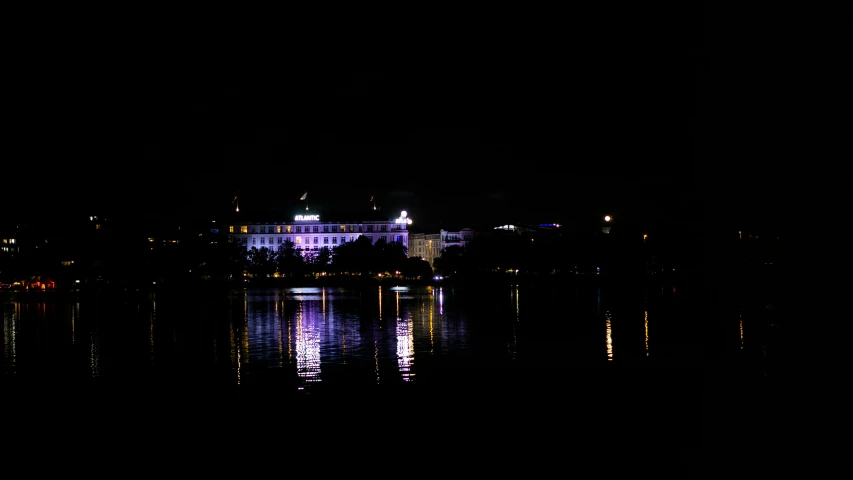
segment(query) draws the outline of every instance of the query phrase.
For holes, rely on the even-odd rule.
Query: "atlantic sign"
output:
[[[296,215],[295,217],[295,221],[318,221],[320,220],[319,215]]]

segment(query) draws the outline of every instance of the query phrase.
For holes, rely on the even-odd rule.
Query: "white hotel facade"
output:
[[[409,243],[409,233],[406,227],[413,222],[404,210],[398,218],[385,221],[339,222],[323,222],[319,215],[295,215],[293,221],[279,222],[258,222],[232,223],[227,226],[226,232],[230,241],[244,245],[248,250],[266,248],[272,250],[276,250],[287,242],[293,242],[296,250],[307,256],[312,252],[317,253],[324,248],[332,250],[339,245],[353,241],[360,237],[368,237],[373,244],[381,240],[400,243],[408,249]]]
[[[227,227],[226,233],[230,241],[244,245],[249,251],[253,248],[276,250],[287,242],[293,242],[295,248],[305,256],[318,253],[325,246],[331,250],[347,242],[351,242],[360,237],[368,237],[373,244],[381,240],[388,242],[397,242],[406,247],[408,257],[422,258],[434,267],[434,260],[440,257],[444,249],[449,246],[456,245],[463,247],[478,234],[473,229],[464,228],[459,231],[449,231],[441,229],[439,233],[410,233],[407,227],[413,223],[406,211],[402,211],[397,218],[384,221],[378,220],[355,222],[323,222],[319,215],[294,215],[293,221],[277,222],[231,222]]]

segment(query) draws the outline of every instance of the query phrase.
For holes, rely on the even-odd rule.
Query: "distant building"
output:
[[[433,267],[435,259],[441,257],[442,246],[441,235],[438,233],[411,233],[409,236],[409,243],[408,256],[425,260]]]
[[[291,221],[269,222],[240,222],[232,219],[226,227],[225,233],[231,241],[244,245],[247,249],[256,248],[276,249],[288,242],[292,242],[297,250],[306,256],[310,252],[318,252],[323,248],[333,249],[344,243],[353,241],[360,237],[368,237],[373,244],[381,240],[400,243],[405,247],[409,248],[409,233],[407,228],[411,221],[406,212],[402,211],[396,219],[349,222],[323,222],[319,214],[296,214]]]
[[[440,257],[446,248],[453,246],[465,248],[472,240],[490,231],[480,231],[470,228],[463,228],[457,231],[452,231],[440,229],[439,233],[413,233],[409,234],[410,247],[408,251],[408,257],[422,258],[434,266],[434,260]],[[548,232],[559,232],[562,226],[554,223],[536,226],[507,224],[491,228],[490,232],[508,232],[520,235],[526,234],[531,235]]]
[[[458,246],[463,247],[476,236],[476,232],[470,228],[464,228],[459,231],[449,231],[441,229],[440,232],[442,244],[442,249],[452,246]]]
[[[10,233],[4,234],[4,238],[0,239],[0,251],[9,253],[14,254],[20,251],[20,248],[18,243],[18,239]]]
[[[408,251],[408,257],[421,258],[429,262],[430,266],[434,266],[434,260],[440,257],[444,250],[451,246],[455,246],[464,247],[480,233],[471,228],[463,228],[458,231],[451,231],[440,229],[438,233],[414,233],[410,234],[410,247]]]
[[[527,225],[522,225],[506,224],[494,228],[494,230],[506,231],[513,232],[518,234],[529,233],[534,233],[539,230],[534,227]],[[556,228],[559,226],[556,224],[546,224],[550,228]]]

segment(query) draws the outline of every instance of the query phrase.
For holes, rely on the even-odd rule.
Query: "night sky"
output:
[[[678,201],[692,174],[690,127],[695,101],[695,67],[690,59],[652,59],[629,66],[589,58],[568,72],[519,66],[525,74],[500,71],[497,58],[485,58],[471,66],[457,57],[458,64],[372,68],[366,65],[293,72],[257,72],[258,81],[195,83],[191,80],[96,87],[86,85],[79,98],[68,96],[46,100],[47,114],[57,115],[62,125],[47,125],[24,132],[33,161],[18,166],[22,182],[14,184],[16,210],[124,214],[138,211],[215,213],[230,208],[233,197],[238,194],[243,211],[300,205],[298,198],[307,191],[309,206],[337,204],[352,210],[372,208],[371,197],[390,214],[406,208],[415,220],[430,224],[480,218],[496,221],[563,221],[564,213],[617,205],[627,198],[658,197],[654,192],[636,196],[650,185],[666,185],[668,199]],[[617,75],[626,68],[644,68],[668,79],[661,86],[656,79],[632,80],[629,92]],[[599,71],[590,75],[577,72],[593,67]]]
[[[817,130],[801,115],[820,103],[818,89],[811,100],[791,93],[810,88],[826,66],[808,53],[808,43],[784,42],[785,50],[757,49],[765,36],[782,32],[775,27],[734,21],[699,7],[657,18],[655,12],[642,12],[639,18],[561,22],[555,19],[518,26],[482,21],[476,29],[459,24],[447,31],[403,24],[381,34],[353,27],[328,37],[317,33],[296,44],[284,35],[261,33],[236,43],[118,41],[115,45],[93,38],[46,44],[41,56],[20,55],[12,101],[11,152],[3,171],[8,215],[18,218],[97,213],[119,216],[145,212],[204,217],[218,216],[238,194],[243,210],[289,210],[306,191],[311,205],[344,205],[349,212],[370,208],[371,195],[392,215],[405,208],[419,225],[438,226],[479,219],[485,222],[569,222],[578,216],[616,209],[669,218],[708,217],[708,209],[747,217],[768,216],[782,203],[795,203],[784,184],[802,175],[790,163],[804,152],[826,148]]]
[[[731,255],[716,243],[742,228],[842,238],[849,149],[837,147],[838,139],[849,139],[849,16],[817,3],[795,6],[741,3],[729,10],[720,2],[647,3],[555,2],[552,6],[414,4],[407,9],[382,3],[351,14],[328,2],[310,14],[291,4],[276,4],[277,11],[254,11],[244,17],[229,7],[225,19],[212,19],[215,4],[188,12],[103,9],[87,12],[76,4],[72,15],[41,7],[39,13],[7,14],[4,56],[4,151],[0,165],[0,229],[13,222],[48,221],[94,215],[132,221],[147,214],[183,221],[218,218],[232,208],[235,194],[244,213],[268,214],[271,221],[288,220],[306,204],[298,198],[307,191],[309,206],[341,209],[355,221],[372,207],[371,195],[391,219],[405,208],[417,231],[510,223],[585,222],[613,210],[632,223],[675,224],[685,264],[711,279],[699,286],[711,307],[730,290]],[[729,464],[752,454],[763,474],[775,463],[789,473],[792,460],[824,469],[826,454],[839,454],[802,426],[834,424],[816,421],[813,414],[838,415],[828,404],[844,395],[817,395],[819,381],[810,379],[805,388],[784,388],[772,402],[781,414],[767,417],[776,432],[798,432],[797,438],[761,430],[747,413],[766,402],[741,402],[746,393],[737,388],[703,412],[738,411],[730,419],[711,412],[701,441],[709,446],[707,465]],[[791,291],[784,303],[808,302],[807,314],[783,316],[808,328],[792,328],[791,357],[806,363],[800,350],[826,341],[805,342],[800,336],[825,334],[816,321],[833,318],[812,311],[833,297],[822,291],[808,294],[787,285],[806,283],[823,290],[824,276],[793,278],[793,260],[775,281]],[[816,379],[833,366],[826,356],[845,349],[826,346],[800,378]],[[679,437],[667,440],[661,457],[693,446]],[[646,458],[616,463],[654,472]],[[633,446],[640,436],[610,436]],[[802,408],[810,397],[821,401],[819,408]],[[835,250],[823,247],[807,252],[831,256]],[[797,412],[807,412],[808,421],[794,421]],[[761,450],[764,441],[780,448]]]

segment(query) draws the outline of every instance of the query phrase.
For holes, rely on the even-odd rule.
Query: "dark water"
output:
[[[712,431],[734,438],[752,435],[759,451],[773,410],[757,404],[773,401],[770,387],[779,375],[770,349],[778,321],[762,298],[732,304],[721,320],[712,318],[700,303],[667,286],[625,288],[565,286],[387,287],[368,289],[313,288],[161,291],[99,291],[3,294],[5,411],[7,419],[67,437],[95,438],[98,450],[131,433],[138,442],[169,443],[171,451],[184,440],[211,448],[232,438],[255,449],[294,453],[293,446],[311,442],[310,453],[351,475],[357,467],[336,462],[339,455],[351,462],[412,461],[455,471],[451,461],[464,462],[473,471],[538,475],[540,468],[573,461],[598,467],[599,474],[648,471],[684,478],[712,460],[698,458]],[[207,458],[204,468],[231,468]],[[746,417],[755,425],[737,425]],[[756,455],[741,449],[744,459]]]

